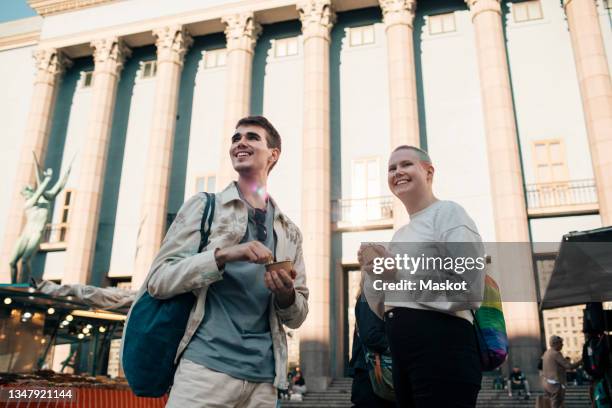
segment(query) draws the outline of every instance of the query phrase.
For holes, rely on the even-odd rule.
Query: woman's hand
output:
[[[371,273],[373,268],[374,258],[380,258],[393,257],[382,245],[367,243],[361,245],[358,251],[357,255],[358,261],[364,271]]]

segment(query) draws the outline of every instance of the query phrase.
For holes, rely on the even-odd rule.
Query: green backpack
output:
[[[366,368],[368,366],[369,377],[374,393],[381,398],[390,401],[396,401],[393,383],[392,372],[392,360],[389,347],[384,353],[380,353],[369,350],[362,341],[362,345],[365,351]],[[357,322],[355,322],[356,333],[359,338],[359,328]]]
[[[366,364],[368,368],[370,380],[374,393],[378,396],[389,401],[396,401],[393,383],[392,372],[392,360],[389,349],[383,353],[371,352],[364,344],[366,360]]]
[[[185,333],[191,311],[196,301],[196,297],[190,291],[165,300],[154,298],[145,290],[131,307],[124,330],[121,359],[125,376],[133,393],[140,397],[162,397],[169,389],[173,380],[176,367],[174,362],[180,342]],[[214,214],[215,202],[215,194],[205,193],[207,199],[201,223],[201,238],[198,253],[207,245]]]

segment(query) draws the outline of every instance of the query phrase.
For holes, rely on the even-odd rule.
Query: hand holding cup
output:
[[[283,308],[290,306],[295,301],[295,294],[293,282],[298,273],[294,270],[292,261],[288,260],[287,261],[275,262],[266,264],[266,271],[264,277],[264,282],[267,288],[276,295],[276,299],[279,306]]]

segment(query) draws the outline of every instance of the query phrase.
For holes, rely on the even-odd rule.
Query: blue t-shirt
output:
[[[269,305],[271,293],[264,283],[265,265],[241,261],[225,263],[223,279],[212,284],[207,293],[204,318],[185,351],[184,358],[213,370],[222,372],[236,378],[254,382],[273,382],[275,375],[274,356],[269,321]],[[267,237],[263,243],[274,253],[274,239],[273,228],[274,210],[269,200],[264,222],[267,232]],[[254,209],[249,207],[249,219],[247,229],[241,243],[257,240],[257,229],[254,219]]]

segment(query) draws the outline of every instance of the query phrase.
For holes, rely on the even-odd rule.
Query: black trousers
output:
[[[385,313],[385,324],[393,361],[393,378],[398,408],[475,408],[482,377],[476,339],[473,326],[467,320],[439,312],[404,308],[396,308]]]
[[[351,401],[353,404],[353,408],[395,408],[395,403],[379,397],[374,393],[370,380],[368,371],[356,368],[354,374],[351,393]]]

